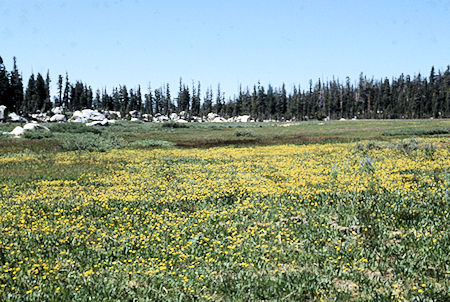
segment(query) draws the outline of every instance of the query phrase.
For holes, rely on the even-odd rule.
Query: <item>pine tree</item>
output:
[[[95,109],[100,110],[102,108],[101,99],[101,94],[99,89],[97,89],[95,94],[95,98],[93,100],[92,108]]]
[[[160,87],[159,89],[155,89],[154,92],[155,110],[155,114],[161,114],[162,110],[162,93]]]
[[[203,100],[202,109],[202,116],[207,116],[207,114],[212,112],[212,99],[213,97],[211,87],[208,87],[205,93],[204,102]]]
[[[221,91],[220,84],[218,84],[217,94],[215,104],[213,109],[216,114],[220,115],[224,114],[222,113],[223,105],[223,99],[224,97]]]
[[[139,84],[138,87],[136,94],[136,100],[137,106],[136,110],[138,110],[140,112],[144,111],[143,110],[143,103],[142,99],[141,88]]]
[[[43,109],[45,109],[44,105],[45,101],[48,96],[48,91],[46,83],[44,79],[40,73],[38,73],[36,78],[35,85],[35,95],[32,102],[33,103],[32,108],[32,112],[43,111]]]
[[[13,57],[13,69],[11,73],[10,78],[11,96],[12,110],[17,111],[20,113],[24,112],[23,111],[24,96],[22,78],[18,70],[16,62],[16,57]]]
[[[153,103],[153,96],[152,91],[150,83],[148,89],[148,94],[145,95],[145,104],[144,108],[145,113],[149,114],[152,116],[154,116]]]
[[[22,107],[24,112],[28,114],[29,113],[33,112],[34,103],[33,105],[34,100],[33,98],[36,93],[35,90],[35,79],[34,74],[31,74],[29,79],[28,82],[25,94],[24,103]]]
[[[72,110],[71,105],[70,107],[71,99],[70,101],[71,90],[71,86],[69,80],[68,75],[66,72],[65,85],[63,97],[63,101],[62,104],[65,109],[68,110]]]
[[[125,84],[120,90],[120,96],[121,100],[120,111],[122,117],[128,116],[127,115],[130,110],[129,105],[130,105],[130,101],[127,88]]]
[[[167,116],[171,113],[172,110],[171,105],[172,104],[170,91],[169,84],[166,84],[166,90],[165,94],[163,98],[163,109],[164,115],[168,115]]]
[[[200,82],[198,82],[197,88],[196,90],[193,83],[192,88],[193,93],[192,100],[192,105],[191,114],[194,116],[198,116],[200,113],[201,100],[200,93]]]
[[[10,94],[11,96],[11,89],[10,85],[8,72],[7,72],[3,62],[3,60],[0,56],[0,105],[5,105],[10,111],[14,109],[13,103],[12,105]]]
[[[63,92],[63,79],[62,75],[59,75],[58,78],[58,100],[55,106],[58,107],[62,106],[62,102],[63,102],[62,98]]]

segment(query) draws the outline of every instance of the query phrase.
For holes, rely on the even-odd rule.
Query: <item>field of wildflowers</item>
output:
[[[450,300],[450,241],[449,224],[450,142],[447,137],[409,141],[366,143],[349,143],[193,149],[160,148],[135,150],[123,149],[101,153],[89,152],[62,152],[45,154],[29,152],[7,154],[0,156],[0,300],[125,300],[140,299],[163,300],[378,300],[439,301]]]

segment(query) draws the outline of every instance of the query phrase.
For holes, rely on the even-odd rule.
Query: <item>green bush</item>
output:
[[[184,123],[170,122],[166,122],[162,124],[162,127],[165,128],[189,128],[189,125],[188,125]]]
[[[383,137],[384,136],[410,136],[414,135],[419,136],[426,136],[435,135],[450,134],[450,128],[448,128],[442,127],[444,128],[424,129],[402,129],[390,130],[382,132]]]
[[[82,123],[69,122],[67,123],[63,123],[49,124],[49,128],[54,132],[65,133],[90,133],[99,134],[103,132],[103,128],[93,127],[89,127]]]
[[[254,135],[253,136],[253,131],[249,130],[245,130],[247,129],[243,130],[236,130],[235,132],[235,136],[240,137],[253,137]]]
[[[403,140],[395,144],[394,146],[398,149],[409,153],[409,152],[417,150],[420,148],[420,142],[419,140],[414,138],[410,138],[410,139]]]
[[[91,133],[86,133],[82,134],[67,134],[62,137],[61,144],[62,149],[66,151],[86,151],[105,152],[112,149],[116,148],[120,148],[125,145],[125,141],[121,138],[114,136],[110,135],[105,137]]]
[[[368,151],[377,149],[378,150],[383,148],[383,146],[379,143],[374,141],[370,141],[365,144],[360,142],[357,142],[354,148],[355,151],[358,152],[366,152]]]
[[[142,148],[153,147],[173,147],[175,144],[172,142],[161,140],[157,140],[145,139],[147,140],[143,140],[135,141],[129,144],[129,146],[134,147]]]
[[[38,129],[39,130],[31,131],[25,131],[23,137],[27,139],[31,139],[34,140],[50,138],[54,137],[54,134],[51,132],[46,130]]]

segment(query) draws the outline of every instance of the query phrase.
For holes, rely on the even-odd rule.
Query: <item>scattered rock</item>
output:
[[[105,117],[109,120],[113,120],[120,119],[121,117],[121,113],[118,111],[105,111]]]
[[[163,122],[170,121],[169,117],[168,117],[164,115],[162,115],[158,113],[158,115],[157,113],[153,119],[153,122],[157,122],[158,123]]]
[[[101,121],[95,121],[87,123],[86,122],[86,126],[108,126],[109,124],[109,120],[107,119],[105,119]]]
[[[208,121],[212,121],[216,118],[220,116],[214,113],[208,113],[206,119]]]
[[[37,129],[42,129],[48,131],[50,131],[50,129],[42,125],[38,124],[34,122],[35,123],[31,122],[33,123],[28,123],[23,126],[23,129],[26,131],[33,131]]]
[[[179,118],[182,119],[187,120],[188,116],[188,115],[185,111],[181,111],[179,114]]]
[[[20,137],[25,131],[25,129],[20,126],[18,126],[14,128],[9,134],[14,135],[16,137]]]
[[[179,116],[175,113],[171,113],[169,116],[170,119],[174,121],[178,120],[179,118]]]
[[[212,120],[210,121],[216,123],[226,122],[227,121],[223,118],[219,116],[216,117]]]
[[[249,115],[241,115],[243,116],[239,116],[235,118],[235,121],[239,123],[246,123],[251,121],[251,119]]]
[[[16,114],[16,113],[13,112],[9,114],[8,117],[11,122],[27,122],[29,121],[25,118]]]
[[[8,116],[7,107],[3,105],[0,105],[0,121],[5,121]]]
[[[54,107],[56,108],[52,108],[51,111],[52,113],[56,115],[64,113],[63,112],[63,108],[61,107]]]
[[[51,122],[65,122],[66,120],[66,116],[63,114],[56,114],[52,116],[49,120]]]
[[[134,110],[129,112],[129,116],[132,118],[140,119],[142,117],[141,112],[137,110]]]

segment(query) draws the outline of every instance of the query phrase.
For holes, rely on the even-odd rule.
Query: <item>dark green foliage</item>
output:
[[[57,123],[53,124],[49,124],[48,126],[52,132],[61,133],[77,133],[81,134],[84,133],[88,133],[99,134],[103,132],[103,128],[93,127],[89,127],[82,123]]]
[[[170,122],[166,122],[162,124],[162,127],[165,128],[189,128],[189,125],[188,125],[184,123]]]
[[[37,140],[40,139],[45,139],[54,137],[54,135],[52,132],[45,130],[36,130],[34,131],[25,131],[23,137],[27,139]]]
[[[377,80],[361,74],[355,86],[347,76],[344,82],[334,79],[325,82],[320,80],[315,83],[311,80],[307,89],[302,89],[298,86],[291,87],[291,93],[284,83],[281,87],[265,87],[258,83],[251,88],[240,89],[238,96],[226,99],[219,85],[215,96],[210,87],[206,89],[205,96],[201,95],[200,83],[190,89],[181,80],[177,96],[172,100],[169,85],[165,84],[158,88],[142,96],[140,86],[136,89],[129,89],[125,86],[114,87],[111,94],[97,91],[94,96],[93,89],[81,81],[71,84],[66,73],[65,85],[61,74],[58,78],[57,88],[58,94],[55,98],[55,104],[51,103],[50,88],[50,74],[44,79],[41,74],[31,75],[24,95],[22,80],[14,57],[14,65],[11,73],[6,70],[2,60],[0,60],[0,105],[6,105],[8,109],[25,115],[41,111],[47,111],[54,105],[73,111],[85,108],[120,111],[124,118],[132,109],[153,115],[157,113],[168,115],[174,112],[186,111],[187,116],[206,116],[211,111],[225,117],[244,115],[250,115],[254,119],[260,121],[269,119],[284,120],[338,119],[343,118],[349,119],[354,117],[367,119],[430,118],[450,117],[450,65],[443,72],[432,67],[428,78],[419,74],[412,76],[401,74],[398,78]]]
[[[135,141],[129,144],[130,147],[137,148],[142,148],[167,147],[171,147],[175,146],[175,144],[171,142],[163,140],[158,140],[147,139],[143,140]]]
[[[236,130],[235,132],[235,136],[240,137],[252,137],[254,136],[253,131],[245,129],[241,130]]]
[[[436,128],[432,129],[407,129],[393,130],[385,131],[381,134],[384,136],[429,136],[433,135],[450,134],[450,128]]]
[[[84,151],[105,152],[112,149],[116,148],[120,148],[125,145],[125,141],[121,138],[112,135],[108,136],[102,136],[91,133],[75,134],[65,134],[64,138],[61,142],[61,146],[63,150],[68,151]]]

